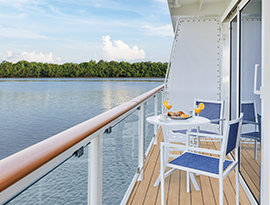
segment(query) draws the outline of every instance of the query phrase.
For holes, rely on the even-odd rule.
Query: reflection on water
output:
[[[140,79],[125,80],[113,79],[28,79],[0,79],[0,159],[4,158],[25,148],[58,133],[89,119],[129,100],[141,94],[162,84],[164,79],[143,79],[141,82]]]

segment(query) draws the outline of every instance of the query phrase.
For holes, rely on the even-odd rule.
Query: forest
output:
[[[73,63],[56,64],[50,63],[30,62],[22,60],[15,63],[10,62],[6,61],[2,61],[0,65],[0,78],[35,77],[35,78],[44,77],[164,77],[167,69],[168,63],[156,62],[146,61],[148,62],[138,62],[132,63],[121,61],[122,62],[112,61],[108,62],[100,59],[97,63],[94,59],[88,62],[84,62],[79,64]]]

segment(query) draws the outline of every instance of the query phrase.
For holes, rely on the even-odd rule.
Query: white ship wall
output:
[[[215,18],[184,18],[178,20],[175,37],[170,60],[171,66],[168,75],[167,96],[169,103],[173,105],[172,109],[173,111],[180,110],[192,110],[193,106],[194,98],[213,100],[219,100],[220,98],[220,41],[220,26],[219,19]]]

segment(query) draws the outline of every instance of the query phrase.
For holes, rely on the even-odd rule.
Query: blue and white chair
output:
[[[198,116],[204,117],[210,120],[211,123],[206,129],[202,129],[198,127],[191,130],[193,132],[198,132],[208,134],[217,134],[222,135],[223,128],[224,114],[224,109],[225,101],[214,101],[208,100],[194,99],[194,108],[198,106],[201,102],[202,103],[206,106],[205,107]],[[171,140],[172,142],[175,137],[175,139],[180,138],[184,135],[185,135],[188,130],[184,129],[182,130],[174,130],[170,133],[171,135]],[[193,110],[192,115],[194,116],[196,115],[194,109]],[[198,146],[201,146],[199,145],[200,139],[198,139],[198,140]],[[213,138],[210,139],[213,140]],[[204,141],[206,140],[201,140]]]
[[[236,171],[235,175],[236,177],[236,204],[239,204],[239,191],[238,168],[238,151],[242,124],[243,116],[242,112],[238,119],[229,122],[225,120],[224,130],[223,135],[211,135],[215,138],[221,138],[221,143],[220,150],[214,150],[201,148],[197,147],[193,147],[168,143],[163,142],[160,147],[161,151],[161,204],[164,205],[165,203],[165,175],[164,171],[166,167],[187,171],[187,192],[190,192],[190,172],[192,173],[214,177],[219,179],[219,204],[222,205],[223,203],[223,180],[235,167]],[[176,158],[169,162],[164,159],[166,147],[174,147],[180,149],[185,149],[184,153]],[[235,152],[235,158],[231,157],[229,153],[234,150]],[[188,132],[187,135],[189,138],[195,134],[193,132]],[[195,133],[199,135],[203,137],[210,134],[199,133]],[[219,155],[219,157],[208,156],[209,154]],[[228,155],[230,157],[230,161],[224,158]]]
[[[243,122],[243,127],[241,137],[242,140],[252,140],[252,143],[254,143],[254,158],[256,161],[257,157],[257,144],[258,140],[260,143],[261,139],[260,124],[261,116],[258,114],[257,114],[255,101],[245,101],[241,103],[241,112],[244,113]],[[249,143],[248,141],[245,143]],[[247,130],[248,128],[248,131],[245,131]],[[241,142],[244,143],[246,142]]]

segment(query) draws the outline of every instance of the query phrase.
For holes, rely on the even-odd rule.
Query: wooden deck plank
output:
[[[196,191],[192,183],[190,183],[191,187],[191,190],[190,195],[191,193],[191,198],[192,204],[203,204],[203,199],[202,195],[201,186],[199,178],[199,176],[196,176],[194,173],[195,179],[197,183],[200,188],[200,190],[198,191]]]
[[[213,188],[212,186],[210,177],[201,175],[203,176],[200,177],[201,181],[201,189],[203,193],[204,203],[205,204],[216,204],[216,200],[213,193]],[[202,148],[213,149],[214,149],[214,145],[211,143],[205,142],[201,142],[201,144],[200,144]]]
[[[195,176],[197,182],[201,190],[197,192],[191,182],[191,192],[189,193],[186,192],[186,172],[182,171],[176,171],[165,179],[165,194],[166,204],[171,205],[182,204],[186,205],[193,204],[218,204],[219,200],[219,184],[218,179],[206,176]],[[137,182],[135,186],[127,204],[131,204],[135,205],[140,204],[151,204],[160,205],[160,184],[158,187],[154,187],[154,184],[159,174],[160,164],[160,148],[159,144],[163,139],[163,133],[159,130],[158,144],[152,147],[150,151],[149,156],[146,160],[144,179],[145,180],[141,182]],[[232,171],[224,180],[224,204],[235,204],[236,199],[235,196],[235,171]],[[240,190],[240,204],[250,204],[241,186],[239,186]],[[214,149],[219,147],[218,143],[206,142],[202,142],[201,147]]]
[[[180,185],[180,204],[191,204],[191,198],[190,193],[187,193],[186,184],[186,179],[187,175],[186,172],[182,171],[180,173],[180,180],[181,178]]]
[[[152,146],[152,147],[147,158],[145,162],[145,169],[144,180],[141,182],[137,182],[135,186],[127,204],[143,204],[145,199],[150,200],[152,200],[152,197],[145,198],[148,191],[149,186],[155,184],[151,181],[155,181],[159,173],[159,166],[160,168],[159,161],[159,145],[163,137],[159,137],[157,143],[157,145]],[[158,133],[158,136],[162,135],[162,133],[161,128]],[[152,189],[150,189],[151,193],[156,191]],[[135,197],[137,196],[144,196],[142,197]]]
[[[210,182],[210,178],[207,176],[202,176],[200,177],[201,183],[201,187],[200,187],[202,191],[203,194],[204,204],[216,204],[216,202],[214,198],[212,187],[212,186]]]
[[[179,174],[180,172],[181,171],[177,171],[171,175],[170,183],[170,187],[169,191],[170,190],[168,194],[168,204],[179,204],[180,190],[179,184],[180,178]],[[173,154],[177,154],[176,150],[175,152],[174,150]]]
[[[257,150],[257,160],[254,159],[254,145],[250,144],[241,144],[241,151],[243,151],[243,155],[251,159],[256,163],[259,168],[260,165],[260,152],[261,151]]]
[[[248,201],[248,199],[244,192],[244,191],[240,184],[239,185],[239,197],[240,205],[242,201],[243,202]],[[228,177],[230,181],[232,186],[233,186],[233,187],[235,191],[235,170],[232,171],[232,172],[228,174]]]

